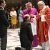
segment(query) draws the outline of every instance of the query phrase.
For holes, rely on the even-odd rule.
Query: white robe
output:
[[[37,25],[36,22],[36,18],[33,18],[33,22],[31,22],[31,25],[33,36],[36,35],[37,35],[37,31],[36,26]]]

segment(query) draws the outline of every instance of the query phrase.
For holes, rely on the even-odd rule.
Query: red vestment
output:
[[[40,45],[43,41],[44,42],[48,41],[48,25],[47,20],[45,22],[41,22],[41,19],[39,15],[38,14],[37,23],[37,32]],[[48,11],[49,11],[49,8],[45,8],[44,10],[45,14],[44,13],[45,16],[45,18],[46,20],[49,15],[50,15]],[[50,21],[49,22],[50,24]]]

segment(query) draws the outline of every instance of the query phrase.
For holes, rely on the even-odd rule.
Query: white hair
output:
[[[30,2],[29,2],[24,5],[28,6],[26,5],[31,5],[32,7],[32,3]]]
[[[42,1],[40,1],[36,4],[40,5],[39,4],[45,5],[46,4]]]

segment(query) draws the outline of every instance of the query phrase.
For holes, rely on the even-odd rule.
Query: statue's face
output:
[[[39,11],[40,10],[42,10],[44,5],[40,4],[38,6]]]

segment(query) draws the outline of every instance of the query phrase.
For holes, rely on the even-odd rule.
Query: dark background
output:
[[[14,6],[14,7],[18,8],[17,7],[21,5],[23,8],[24,10],[25,6],[25,3],[29,2],[33,2],[32,3],[34,6],[35,7],[37,8],[37,2],[40,0],[6,0],[6,5],[7,3],[6,9],[9,9]],[[50,0],[42,0],[47,4],[45,5],[49,5],[50,7]]]

